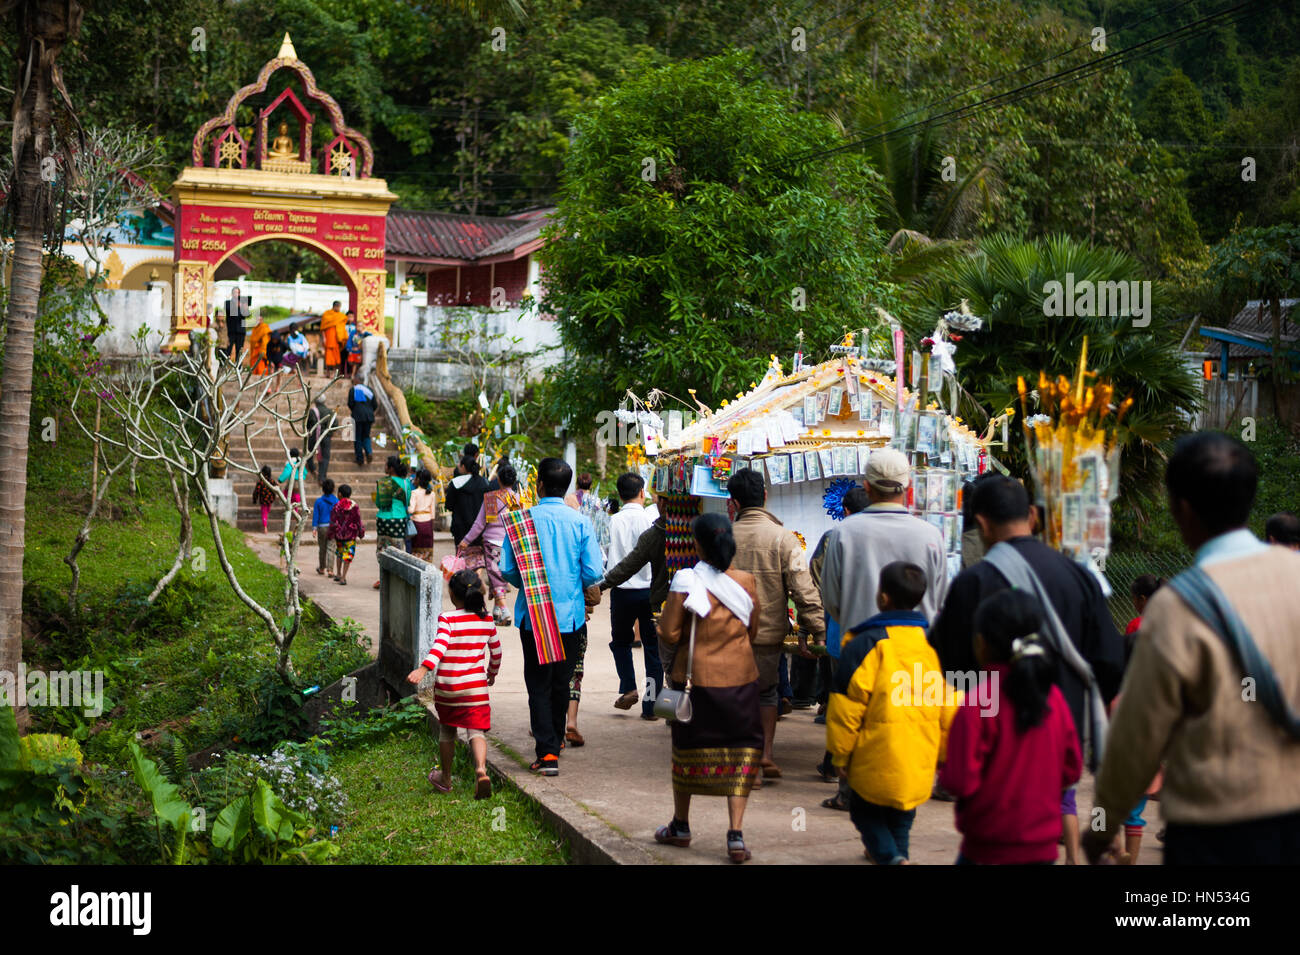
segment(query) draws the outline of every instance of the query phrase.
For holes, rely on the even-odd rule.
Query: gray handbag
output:
[[[654,714],[667,720],[683,723],[690,723],[693,717],[693,710],[691,701],[693,654],[697,614],[690,612],[691,620],[691,629],[689,641],[688,660],[685,685],[683,689],[671,689],[665,683],[654,703]]]

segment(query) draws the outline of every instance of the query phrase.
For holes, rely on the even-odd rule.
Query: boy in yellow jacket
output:
[[[927,641],[925,616],[915,611],[926,590],[925,572],[915,564],[894,561],[881,569],[877,600],[881,612],[852,628],[839,658],[827,715],[827,746],[833,763],[850,786],[850,815],[861,836],[869,859],[880,865],[908,863],[910,831],[917,806],[929,798],[936,766],[943,757],[947,735],[961,698],[947,686],[937,655]]]

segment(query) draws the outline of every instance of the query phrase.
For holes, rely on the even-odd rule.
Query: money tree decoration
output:
[[[1053,380],[1040,371],[1037,391],[1038,413],[1029,415],[1029,391],[1022,376],[1017,382],[1028,456],[1035,486],[1035,498],[1046,514],[1045,537],[1049,545],[1081,561],[1091,556],[1103,563],[1110,544],[1110,504],[1118,497],[1120,453],[1129,431],[1122,424],[1134,401],[1131,396],[1113,405],[1114,388],[1107,380],[1088,385],[1087,345],[1085,336],[1074,382],[1061,375]]]

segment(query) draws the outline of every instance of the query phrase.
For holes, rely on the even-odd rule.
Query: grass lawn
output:
[[[97,719],[71,708],[33,708],[33,730],[75,734],[89,759],[121,765],[127,742],[141,731],[150,739],[179,738],[187,752],[196,751],[234,735],[275,735],[274,720],[264,713],[275,649],[261,621],[233,593],[220,566],[207,520],[200,509],[193,512],[195,556],[147,613],[143,600],[175,558],[179,521],[159,468],[141,465],[139,496],[132,494],[125,469],[118,474],[79,558],[82,576],[77,610],[69,607],[70,568],[63,562],[81,526],[89,499],[90,445],[70,424],[60,428],[58,443],[32,442],[27,499],[24,660],[30,668],[104,670],[105,714]],[[332,625],[310,604],[290,653],[302,687],[329,683],[370,659],[354,635]],[[264,605],[275,609],[284,578],[245,546],[240,531],[222,524],[222,540],[242,586]]]
[[[147,822],[129,831],[148,833],[152,813],[134,781],[113,771],[127,766],[127,744],[134,738],[177,781],[191,777],[175,769],[177,758],[238,737],[236,748],[267,754],[283,739],[297,735],[294,713],[306,686],[329,683],[371,659],[353,631],[333,625],[310,603],[292,650],[297,686],[286,688],[273,673],[274,647],[260,620],[238,600],[221,570],[209,524],[200,509],[193,512],[195,557],[150,609],[142,600],[175,558],[179,522],[160,468],[141,465],[138,491],[131,491],[126,470],[120,471],[80,556],[81,590],[76,609],[69,603],[70,570],[64,562],[89,506],[90,444],[72,426],[61,426],[57,443],[32,442],[27,503],[24,661],[32,669],[103,670],[105,678],[104,714],[93,718],[72,707],[32,707],[33,731],[74,735],[100,779],[92,809],[100,813],[130,812]],[[568,850],[546,826],[535,805],[511,785],[502,785],[489,801],[473,800],[468,752],[460,749],[455,793],[436,795],[425,778],[437,759],[435,744],[422,728],[402,728],[363,742],[340,746],[329,758],[328,774],[337,777],[350,805],[337,836],[341,863],[506,863],[565,864]],[[281,600],[284,578],[245,546],[239,530],[221,525],[221,540],[244,588],[273,611]],[[150,842],[110,836],[88,817],[86,835],[104,855],[116,848],[121,861],[153,861]]]
[[[332,759],[330,771],[339,777],[352,809],[336,840],[340,850],[336,864],[418,864],[441,863],[499,864],[565,864],[568,860],[567,849],[546,826],[534,803],[510,785],[494,783],[494,793],[489,800],[473,799],[473,773],[466,745],[458,743],[452,794],[436,794],[425,777],[437,763],[437,744],[426,732],[396,733],[379,742],[341,752]]]

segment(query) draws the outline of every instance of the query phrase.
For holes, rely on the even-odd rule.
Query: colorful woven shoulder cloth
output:
[[[702,511],[702,499],[686,494],[661,493],[656,494],[656,503],[665,520],[665,553],[667,570],[671,574],[686,567],[694,566],[698,559],[695,551],[691,528],[692,521]]]
[[[534,521],[528,509],[510,510],[501,516],[522,581],[529,618],[536,643],[537,656],[540,664],[556,663],[566,659]]]

